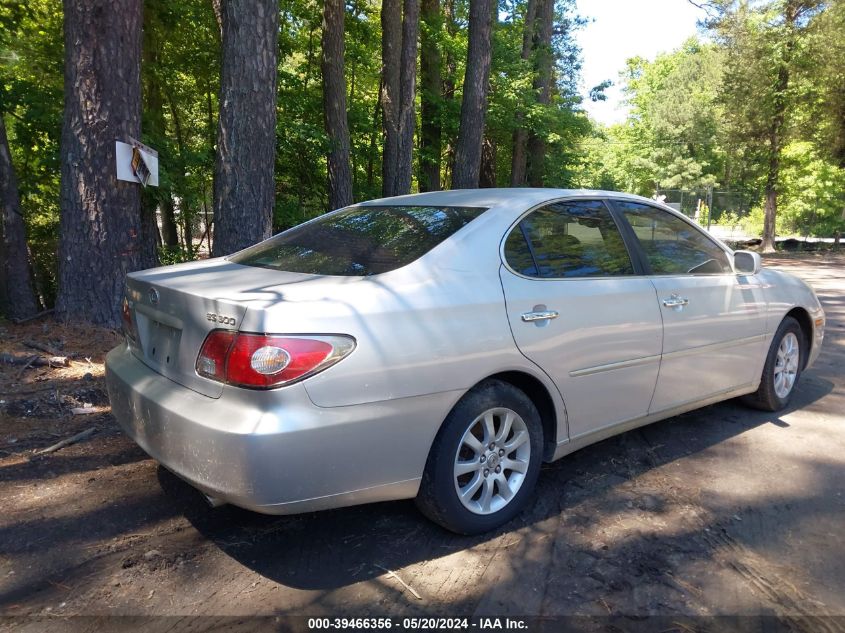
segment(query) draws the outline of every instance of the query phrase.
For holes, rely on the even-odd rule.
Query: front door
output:
[[[519,350],[544,370],[558,386],[565,403],[571,439],[647,414],[657,379],[662,341],[662,325],[653,285],[647,277],[639,275],[608,207],[601,200],[578,200],[553,203],[532,211],[513,228],[506,239],[501,277],[511,329]]]
[[[690,221],[650,205],[625,201],[613,201],[614,205],[632,228],[650,269],[664,326],[663,350],[659,377],[650,412],[655,413],[705,399],[752,383],[759,378],[760,360],[765,352],[765,306],[759,285],[753,277],[736,276],[727,252]]]

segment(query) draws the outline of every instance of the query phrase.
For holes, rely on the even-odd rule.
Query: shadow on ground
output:
[[[630,502],[642,504],[649,512],[660,513],[666,501],[658,490],[643,500],[623,494],[614,496],[612,491],[662,465],[691,456],[766,423],[785,429],[790,427],[780,416],[809,405],[830,393],[834,385],[827,380],[806,376],[789,409],[777,415],[747,409],[733,401],[715,405],[606,440],[543,468],[534,504],[524,514],[496,532],[478,537],[458,537],[426,521],[416,510],[412,501],[385,503],[289,517],[268,517],[228,506],[211,511],[194,490],[164,469],[159,467],[159,480],[171,503],[181,506],[193,526],[235,560],[273,581],[295,588],[325,590],[348,585],[423,561],[445,556],[458,550],[476,547],[505,534],[547,523],[549,519],[565,516],[587,498],[595,497],[604,513],[625,510]],[[573,516],[567,520],[590,522],[591,517]],[[681,531],[676,538],[682,542],[690,536]],[[602,558],[613,558],[613,552],[605,550]],[[659,558],[640,566],[661,564]],[[634,561],[632,578],[636,578],[637,565]],[[723,511],[733,515],[734,508]]]

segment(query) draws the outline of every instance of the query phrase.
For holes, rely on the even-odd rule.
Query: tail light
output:
[[[213,380],[243,387],[265,389],[279,387],[309,377],[326,369],[351,353],[356,345],[354,339],[348,336],[337,335],[317,336],[295,336],[240,333],[224,330],[214,330],[208,334],[200,351],[196,364],[196,371],[200,375]]]

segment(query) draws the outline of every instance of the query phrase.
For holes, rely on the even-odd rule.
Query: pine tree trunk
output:
[[[176,212],[169,188],[160,191],[163,196],[157,203],[161,216],[162,229],[161,238],[164,245],[172,248],[180,246],[177,224],[175,218]],[[155,215],[153,214],[153,220],[155,220]]]
[[[374,183],[374,167],[375,163],[378,158],[378,152],[377,141],[379,133],[381,130],[380,120],[381,108],[381,99],[377,99],[373,109],[372,124],[370,132],[369,144],[367,156],[366,178],[367,190],[372,191]],[[380,96],[382,92],[382,84],[380,79],[377,94]]]
[[[401,105],[399,121],[398,165],[396,185],[397,195],[410,193],[413,176],[414,131],[416,119],[415,107],[417,58],[420,20],[420,0],[404,0],[401,57],[401,70],[400,83]]]
[[[204,231],[207,235],[208,249],[209,254],[213,253],[214,232],[213,228],[214,224],[213,210],[214,200],[214,193],[216,189],[216,172],[212,169],[210,191],[206,191],[205,184],[203,182],[203,195],[202,202]],[[213,166],[216,162],[217,153],[215,148],[217,123],[214,116],[216,110],[212,103],[212,95],[210,91],[206,91],[206,124],[205,129],[208,139],[207,145],[208,161]],[[211,209],[212,214],[209,220],[209,209]]]
[[[486,137],[483,139],[479,181],[479,188],[493,188],[497,186],[496,167],[496,158],[497,148],[495,142],[491,139]]]
[[[417,42],[419,35],[419,21],[420,13],[419,0],[385,0],[382,4],[381,20],[382,26],[382,101],[383,125],[385,134],[383,156],[383,196],[409,194],[412,178],[413,137],[414,133]]]
[[[527,185],[527,153],[528,131],[524,126],[524,113],[518,110],[515,114],[516,129],[514,129],[512,142],[511,187],[519,187]],[[524,19],[523,36],[521,59],[525,61],[530,60],[533,49],[536,18],[537,0],[528,0],[526,7],[526,14]]]
[[[212,9],[215,16],[215,20],[217,24],[218,28],[217,32],[220,37],[221,41],[223,36],[223,8],[222,6],[223,0],[211,0]]]
[[[346,89],[344,74],[344,24],[345,0],[325,0],[323,17],[322,50],[323,102],[325,124],[330,146],[327,158],[328,172],[328,187],[329,209],[337,209],[350,205],[353,201],[352,176],[350,161],[350,138],[347,118]]]
[[[765,188],[764,219],[763,237],[761,249],[763,253],[771,253],[775,252],[775,225],[777,209],[777,190],[770,185],[769,177],[767,177],[767,183]]]
[[[401,0],[383,0],[381,11],[382,39],[382,88],[380,97],[382,106],[382,122],[384,133],[382,168],[382,192],[385,197],[397,195],[397,181],[399,157],[399,124],[401,104],[400,83],[402,31],[401,24]]]
[[[10,318],[17,319],[29,317],[36,313],[39,307],[33,289],[24,222],[21,212],[17,181],[12,162],[5,125],[0,114],[0,312]]]
[[[442,96],[441,57],[438,40],[435,34],[439,31],[440,15],[440,0],[421,0],[421,10],[423,27],[421,35],[420,66],[420,84],[421,112],[419,188],[420,192],[441,190],[440,178],[442,145],[442,129],[440,108]]]
[[[269,237],[272,227],[275,191],[274,175],[279,6],[277,2],[270,0],[227,0],[223,5],[223,34],[221,84],[214,191],[214,256],[226,255]]]
[[[443,97],[441,105],[444,112],[451,111],[455,101],[457,77],[457,62],[453,46],[447,46],[445,52],[445,73],[443,79]],[[450,187],[454,163],[456,138],[450,133],[448,137],[445,152],[442,187]],[[442,5],[445,28],[451,42],[455,39],[458,28],[455,17],[455,0],[443,0]]]
[[[845,169],[845,76],[843,76],[837,92],[841,95],[835,109],[834,128],[834,136],[832,154],[835,161],[840,169]]]
[[[61,147],[59,278],[56,312],[60,318],[115,327],[119,325],[125,273],[154,266],[156,262],[155,244],[147,227],[143,225],[140,209],[140,184],[116,180],[114,141],[140,137],[140,73],[142,0],[64,0],[65,69],[64,83],[65,105]]]
[[[554,52],[552,48],[552,37],[554,13],[554,0],[538,0],[534,49],[536,74],[534,86],[537,97],[537,103],[542,106],[548,106],[551,102],[551,94],[553,82]],[[546,143],[543,137],[533,133],[529,133],[527,144],[527,181],[533,187],[542,187],[544,183]]]
[[[522,127],[518,127],[513,133],[512,165],[511,166],[511,187],[523,187],[527,185],[527,154],[528,130]],[[522,116],[517,120],[521,122]]]
[[[765,188],[764,213],[764,220],[761,249],[763,253],[775,253],[776,220],[778,201],[778,190],[780,171],[780,158],[781,144],[780,137],[782,130],[785,112],[775,115],[771,126],[768,153],[769,157],[768,162]]]
[[[178,151],[174,172],[174,182],[176,191],[183,192],[187,190],[185,182],[186,165],[185,158],[186,152],[179,111],[177,107],[171,90],[167,89],[166,93],[168,105],[171,113]],[[192,229],[192,219],[195,213],[189,209],[184,196],[179,199],[179,207],[181,220],[183,245],[189,257],[193,256],[194,251]],[[173,196],[171,196],[171,204],[173,204]]]
[[[484,130],[491,59],[492,10],[494,6],[492,0],[470,0],[469,31],[468,53],[464,83],[459,134],[455,154],[455,161],[452,179],[452,189],[478,188],[481,163],[481,155]]]
[[[787,101],[790,78],[790,66],[795,43],[794,37],[797,9],[796,2],[787,2],[785,7],[784,24],[787,34],[782,56],[779,63],[775,87],[773,109],[769,134],[768,160],[765,189],[764,220],[761,249],[763,253],[775,253],[776,235],[776,221],[780,172],[780,156],[783,144],[783,136],[788,105]]]

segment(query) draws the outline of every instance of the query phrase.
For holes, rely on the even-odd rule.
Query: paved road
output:
[[[411,502],[389,503],[286,518],[265,517],[232,508],[207,509],[196,493],[161,469],[112,428],[88,443],[65,449],[48,460],[0,459],[0,612],[8,614],[417,614],[678,615],[734,614],[845,615],[845,317],[845,258],[769,261],[807,278],[817,289],[828,313],[828,335],[820,362],[803,377],[792,407],[777,415],[751,411],[734,402],[716,405],[602,442],[542,469],[536,504],[521,517],[494,534],[471,538],[453,536],[423,520]]]

